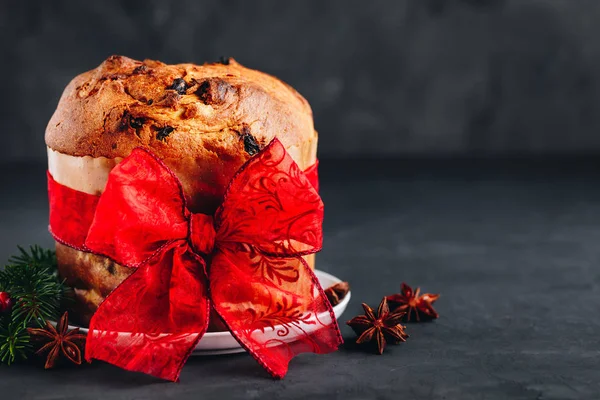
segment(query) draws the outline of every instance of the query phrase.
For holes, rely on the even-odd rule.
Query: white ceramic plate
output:
[[[193,352],[193,355],[215,355],[236,353],[245,351],[228,331],[224,332],[209,332],[205,333]],[[332,285],[341,281],[340,279],[323,271],[315,270],[315,274],[319,280],[320,284],[324,289]],[[352,294],[349,292],[338,305],[334,306],[333,310],[338,320],[345,310]],[[81,333],[87,333],[88,328],[80,328]],[[273,328],[273,332],[277,331],[277,326]],[[293,337],[290,337],[285,340],[293,340]],[[311,328],[307,326],[307,331]]]

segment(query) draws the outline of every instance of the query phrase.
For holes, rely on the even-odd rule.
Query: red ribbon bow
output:
[[[86,358],[103,360],[128,370],[139,371],[176,382],[183,365],[207,329],[211,305],[240,344],[273,376],[281,378],[286,374],[290,359],[302,352],[326,353],[336,350],[342,341],[334,314],[314,274],[302,257],[321,250],[323,203],[313,185],[287,153],[281,143],[275,139],[240,169],[230,183],[221,205],[213,216],[192,213],[187,209],[181,184],[175,175],[157,158],[145,150],[137,149],[111,171],[105,190],[98,200],[81,198],[80,193],[57,184],[50,175],[51,231],[57,240],[73,247],[103,255],[136,270],[104,300],[92,319],[86,347]],[[72,206],[76,196],[86,209],[95,208],[95,214],[81,213],[76,224],[89,227],[85,240],[61,227],[66,207]]]

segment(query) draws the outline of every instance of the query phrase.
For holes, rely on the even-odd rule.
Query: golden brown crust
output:
[[[168,65],[148,60],[142,62],[119,56],[112,56],[95,69],[82,74],[73,79],[65,89],[58,106],[46,129],[46,143],[50,148],[69,155],[115,158],[127,156],[135,146],[147,147],[164,159],[187,157],[234,158],[251,156],[243,149],[253,142],[262,147],[277,135],[286,147],[296,146],[315,136],[311,110],[306,100],[290,87],[272,76],[243,67],[232,59],[226,64],[216,63],[199,66],[191,64]],[[250,134],[254,139],[243,135]]]

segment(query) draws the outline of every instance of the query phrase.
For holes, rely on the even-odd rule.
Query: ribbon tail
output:
[[[87,339],[85,355],[87,360],[96,359],[102,360],[127,370],[141,372],[171,381],[178,381],[181,369],[208,327],[209,307],[206,278],[203,274],[204,262],[189,252],[186,243],[175,242],[158,256],[143,264],[108,296],[98,309],[92,319]]]
[[[209,273],[210,289],[214,308],[239,343],[275,378],[282,378],[286,375],[290,360],[298,354],[307,352],[322,354],[336,351],[342,340],[334,313],[313,272],[301,257],[281,258],[272,258],[256,252],[239,249],[231,251],[221,249],[214,255]]]

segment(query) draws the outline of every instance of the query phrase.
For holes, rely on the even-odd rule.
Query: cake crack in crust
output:
[[[316,163],[317,137],[309,104],[296,90],[274,77],[245,67],[230,58],[202,65],[185,64],[169,65],[153,60],[138,61],[122,56],[111,56],[99,66],[74,78],[65,89],[46,130],[50,172],[56,181],[77,190],[101,195],[110,169],[137,147],[146,148],[163,160],[181,181],[189,209],[193,212],[212,214],[221,203],[227,184],[240,167],[274,138],[278,138],[302,170]],[[72,316],[80,323],[86,324],[102,300],[132,271],[105,258],[57,244],[57,256],[60,275],[76,290]],[[308,265],[314,267],[314,256],[307,256]],[[210,329],[222,329],[214,319]]]

